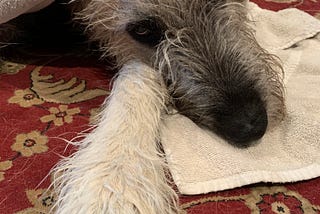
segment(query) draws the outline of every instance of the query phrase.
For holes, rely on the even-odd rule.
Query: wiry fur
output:
[[[163,155],[159,149],[158,127],[166,104],[172,104],[181,113],[187,116],[200,125],[221,134],[221,129],[227,128],[235,129],[232,123],[223,124],[227,120],[232,120],[234,113],[259,115],[259,111],[254,110],[255,104],[266,110],[269,129],[283,118],[285,112],[282,81],[282,70],[276,58],[265,51],[258,45],[248,24],[246,7],[239,1],[208,0],[91,0],[89,1],[72,1],[76,6],[84,9],[76,8],[77,16],[87,27],[87,31],[93,41],[98,41],[104,54],[116,57],[118,66],[122,68],[116,81],[111,95],[106,104],[96,129],[79,144],[80,149],[72,156],[64,160],[57,166],[55,183],[58,194],[56,208],[58,213],[173,213],[177,212],[177,196],[168,183],[164,170],[166,166]],[[165,28],[164,39],[155,47],[150,47],[134,40],[127,31],[127,25],[149,17],[157,19]],[[132,60],[138,60],[141,64],[126,65]],[[152,69],[145,67],[142,63],[149,65]]]
[[[166,163],[158,145],[159,139],[158,127],[161,119],[161,114],[165,107],[165,99],[167,95],[155,72],[148,67],[138,63],[133,63],[123,68],[114,84],[114,88],[102,112],[101,117],[95,130],[79,143],[79,151],[62,161],[55,169],[55,177],[54,186],[58,193],[58,200],[55,207],[57,213],[64,214],[91,214],[112,213],[117,214],[124,213],[128,214],[139,213],[176,213],[178,209],[176,204],[177,198],[176,194],[169,184],[165,173]]]
[[[261,48],[255,39],[253,30],[249,26],[249,21],[247,17],[247,9],[241,1],[210,0],[185,0],[181,1],[161,0],[93,0],[86,2],[85,9],[78,13],[78,17],[85,23],[92,40],[99,41],[103,53],[116,57],[117,63],[120,67],[129,60],[138,59],[152,67],[161,74],[167,84],[172,104],[177,108],[179,112],[187,116],[198,124],[215,131],[218,127],[217,115],[228,114],[225,109],[231,112],[243,103],[249,102],[247,96],[258,94],[267,112],[269,129],[283,119],[285,112],[282,69],[277,59]],[[156,47],[148,47],[134,40],[126,31],[126,24],[144,19],[147,17],[157,17],[166,26],[165,39]],[[232,104],[234,99],[239,99]]]

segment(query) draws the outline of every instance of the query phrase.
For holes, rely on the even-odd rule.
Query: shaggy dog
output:
[[[148,65],[161,75],[170,95],[169,103],[173,105],[180,113],[188,117],[200,126],[210,129],[223,137],[229,142],[239,146],[246,146],[263,136],[268,126],[276,123],[284,117],[284,104],[281,68],[273,56],[267,53],[258,45],[248,24],[246,8],[239,2],[220,0],[184,0],[180,1],[158,0],[133,0],[129,1],[115,0],[92,0],[82,2],[83,9],[78,15],[87,27],[92,40],[99,41],[101,48],[105,53],[116,57],[119,68],[131,60],[138,60]]]
[[[76,0],[71,3],[77,21],[84,25],[91,41],[98,41],[102,54],[114,57],[120,70],[111,95],[106,102],[96,129],[79,144],[79,151],[60,162],[56,169],[55,187],[58,195],[56,206],[57,213],[139,213],[143,214],[156,213],[177,213],[179,209],[177,203],[177,195],[168,181],[166,170],[166,162],[160,145],[159,128],[162,114],[167,112],[167,107],[171,106],[203,128],[209,129],[224,138],[228,142],[238,147],[248,147],[262,137],[266,131],[283,119],[285,113],[282,74],[282,69],[276,58],[268,53],[259,46],[249,25],[245,2],[224,0]]]

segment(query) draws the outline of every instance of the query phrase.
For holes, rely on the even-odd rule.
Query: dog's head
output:
[[[82,14],[82,18],[86,20],[94,40],[98,40],[105,52],[116,57],[120,66],[132,59],[137,59],[148,64],[161,73],[172,99],[172,103],[180,113],[185,115],[198,124],[215,132],[237,146],[246,147],[263,136],[267,129],[280,121],[284,115],[284,100],[282,80],[282,69],[275,57],[269,54],[259,46],[254,37],[252,29],[248,25],[246,7],[238,1],[213,0],[91,0]]]

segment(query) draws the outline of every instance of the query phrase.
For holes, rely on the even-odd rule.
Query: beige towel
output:
[[[180,115],[167,117],[162,127],[162,141],[173,178],[182,194],[197,194],[228,189],[259,182],[289,182],[309,179],[320,176],[320,33],[320,21],[305,13],[295,9],[288,9],[277,12],[259,9],[254,3],[248,3],[253,21],[253,26],[256,31],[256,36],[260,44],[268,50],[281,58],[285,71],[285,79],[288,116],[284,122],[275,130],[266,134],[258,145],[245,149],[237,149],[215,135],[199,128],[187,118]]]
[[[22,14],[27,13],[34,12],[39,10],[47,6],[53,2],[55,0],[0,0],[0,24],[4,23]]]

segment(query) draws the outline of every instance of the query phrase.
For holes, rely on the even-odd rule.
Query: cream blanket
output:
[[[238,149],[228,144],[223,140],[211,133],[202,130],[187,118],[180,115],[172,116],[166,118],[162,127],[162,141],[167,157],[171,173],[176,184],[182,194],[197,194],[228,189],[259,182],[290,182],[314,178],[320,176],[320,37],[320,21],[305,13],[296,9],[288,9],[276,12],[261,9],[253,3],[249,3],[248,5],[258,41],[264,48],[280,57],[283,63],[285,72],[286,100],[288,115],[285,121],[275,130],[266,134],[259,144],[247,149]]]
[[[53,2],[55,0],[0,0],[0,24],[4,23],[22,14],[27,13],[34,12],[39,10],[47,6]]]

